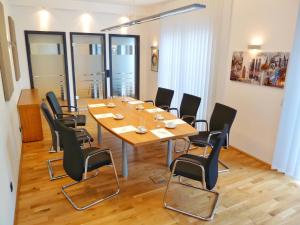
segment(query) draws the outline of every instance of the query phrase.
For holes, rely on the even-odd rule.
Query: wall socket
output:
[[[10,191],[13,192],[13,184],[14,183],[10,182]]]

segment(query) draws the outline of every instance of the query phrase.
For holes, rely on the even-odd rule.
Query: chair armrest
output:
[[[154,107],[154,105],[155,105],[153,100],[146,100],[143,102],[148,103],[152,103]]]
[[[195,120],[195,124],[198,123],[205,123],[206,125],[206,131],[208,131],[208,122],[205,120]]]
[[[179,110],[176,108],[169,108],[168,111],[176,111],[177,115],[178,118],[179,116]]]
[[[59,106],[62,108],[69,108],[67,109],[72,108],[74,108],[75,109],[75,113],[76,111],[78,115],[79,113],[79,108],[75,106],[68,105]]]
[[[56,119],[62,122],[65,121],[73,121],[74,125],[74,129],[75,128],[77,127],[77,123],[76,116],[73,115],[72,117],[58,118],[56,116]]]
[[[205,170],[204,165],[201,164],[197,161],[189,158],[181,157],[177,159],[176,158],[174,165],[174,167],[173,167],[171,175],[174,175],[175,170],[176,172],[176,167],[178,162],[182,162],[194,165],[200,168],[201,169],[202,177],[202,182],[201,180],[203,187],[206,187],[205,174]]]
[[[170,107],[166,105],[162,105],[160,106],[156,106],[158,107],[169,112],[170,108]]]
[[[196,144],[203,145],[207,147],[213,148],[213,145],[207,141],[197,140],[193,140],[195,141],[190,141],[191,144]]]
[[[91,142],[91,137],[87,134],[85,129],[81,128],[74,128],[72,129],[76,132],[79,132],[83,134],[84,135],[79,136],[82,137],[86,137],[88,141],[90,148],[92,145],[91,144],[92,140]],[[83,146],[85,142],[85,141],[83,138],[82,143]]]
[[[183,115],[181,118],[182,120],[190,118],[192,119],[192,122],[190,124],[191,126],[195,125],[196,117],[195,116],[187,115]]]
[[[110,156],[111,154],[109,149],[98,149],[90,152],[89,153],[86,159],[85,160],[85,168],[84,179],[88,178],[87,177],[88,162],[90,158],[102,153],[107,152],[109,152]]]

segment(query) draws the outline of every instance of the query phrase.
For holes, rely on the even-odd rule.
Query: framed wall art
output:
[[[251,52],[246,52],[241,51],[233,53],[231,68],[230,80],[235,81],[257,85],[263,86],[267,86],[280,88],[284,88],[284,87],[289,59],[290,54],[287,52],[260,52],[256,54],[252,54]]]
[[[14,85],[12,75],[11,65],[9,53],[9,48],[7,38],[6,28],[5,21],[4,12],[4,8],[1,2],[0,3],[0,68],[3,87],[5,101],[9,101],[13,93],[14,89]]]
[[[159,51],[157,47],[151,47],[151,71],[158,72],[159,58]]]

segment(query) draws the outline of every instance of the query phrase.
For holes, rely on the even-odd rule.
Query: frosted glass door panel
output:
[[[76,88],[77,104],[81,107],[86,107],[86,99],[92,98],[97,99],[102,99],[106,97],[105,66],[105,47],[104,36],[100,35],[77,35],[72,35],[73,41],[72,45],[73,49],[73,55],[75,74]]]
[[[64,44],[63,40],[63,36],[59,34],[29,34],[28,37],[30,48],[31,67],[32,71],[33,84],[34,88],[39,89],[39,93],[41,98],[45,98],[45,96],[48,91],[52,91],[63,101],[67,100],[67,96],[65,67]]]
[[[124,96],[137,97],[136,88],[137,84],[136,83],[136,78],[137,74],[136,67],[136,38],[132,37],[120,37],[112,36],[111,39],[111,68],[112,96]]]

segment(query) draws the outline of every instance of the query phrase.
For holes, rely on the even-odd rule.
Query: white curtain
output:
[[[300,19],[300,12],[298,18],[294,42],[294,46],[292,52],[289,63],[286,86],[285,87],[285,91],[284,102],[281,117],[277,139],[276,147],[272,165],[273,168],[285,173],[297,179],[300,179],[300,90],[299,86],[300,82]]]
[[[212,85],[213,81],[216,43],[218,34],[220,21],[222,10],[222,0],[211,0],[203,2],[207,5],[206,9],[199,10],[188,13],[175,16],[164,19],[161,23],[160,52],[158,86],[174,89],[175,92],[172,104],[175,107],[179,107],[184,92],[202,97],[198,118],[206,118],[212,104]]]

